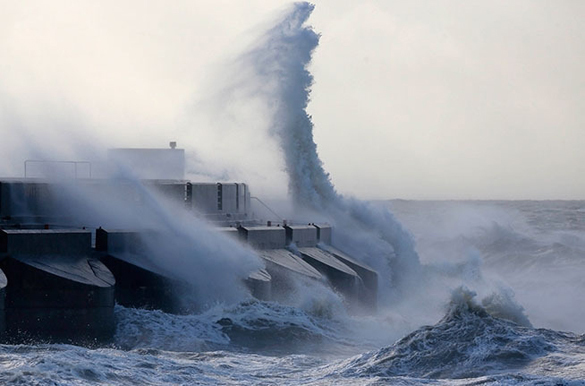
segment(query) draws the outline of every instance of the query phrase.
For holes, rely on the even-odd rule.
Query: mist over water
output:
[[[313,78],[309,70],[311,55],[319,43],[319,34],[305,24],[313,9],[313,5],[302,3],[296,5],[243,56],[247,79],[238,83],[239,87],[247,88],[246,94],[264,99],[269,108],[269,133],[280,146],[288,179],[288,191],[293,203],[292,215],[298,218],[310,218],[330,222],[334,227],[333,244],[377,270],[380,275],[380,294],[378,315],[375,322],[362,320],[358,325],[375,329],[387,329],[387,333],[380,336],[379,342],[384,344],[421,325],[436,323],[445,314],[449,301],[458,299],[461,291],[472,293],[474,298],[489,315],[528,327],[533,326],[564,329],[580,332],[581,317],[573,319],[574,312],[569,307],[559,308],[533,304],[540,297],[531,292],[536,288],[524,285],[526,273],[517,267],[518,261],[502,258],[495,262],[493,246],[499,246],[508,254],[520,241],[496,226],[492,227],[494,244],[482,245],[485,240],[482,233],[481,243],[469,242],[463,250],[452,249],[461,244],[450,239],[431,249],[424,245],[424,260],[419,255],[414,237],[397,219],[388,206],[376,205],[338,194],[318,155],[317,146],[313,139],[313,124],[307,110]],[[453,238],[460,237],[470,230],[469,224],[465,224]],[[491,217],[481,213],[467,213],[460,208],[462,216],[475,215],[482,219]],[[562,295],[568,304],[574,301],[574,294],[566,292]],[[550,314],[560,311],[563,316],[556,316],[563,323],[549,323],[554,317]],[[531,281],[545,274],[546,268],[540,267]],[[438,228],[430,230],[422,227],[426,231],[439,234],[447,230]],[[423,212],[419,218],[424,227],[427,216]],[[501,275],[500,269],[507,270],[507,274]],[[518,276],[509,276],[515,270]]]
[[[263,111],[252,143],[275,142],[258,148],[285,171],[290,202],[275,209],[290,219],[333,224],[333,245],[377,270],[380,279],[378,311],[371,315],[350,314],[341,296],[322,284],[300,280],[293,284],[290,296],[281,303],[252,300],[242,280],[263,266],[254,251],[212,230],[209,224],[148,189],[129,171],[121,168],[114,179],[130,189],[125,198],[83,188],[71,181],[59,181],[60,211],[81,226],[134,229],[147,233],[142,242],[151,263],[172,276],[193,285],[195,291],[184,299],[200,305],[196,312],[179,316],[156,311],[128,309],[116,305],[118,324],[114,347],[93,350],[59,345],[0,347],[0,359],[6,366],[0,380],[15,384],[32,382],[66,384],[76,383],[147,384],[256,384],[262,382],[296,384],[411,384],[494,383],[544,384],[585,379],[585,352],[582,326],[585,316],[578,304],[585,289],[582,279],[585,223],[580,221],[585,206],[505,203],[483,205],[476,203],[366,202],[338,193],[319,157],[311,118],[307,113],[313,79],[309,70],[312,54],[319,44],[319,34],[305,24],[315,6],[304,2],[292,5],[235,63],[240,72],[227,76],[224,101],[236,96],[253,96],[254,111]],[[235,168],[226,168],[226,177],[238,176],[238,157],[234,157]],[[253,154],[256,148],[234,149],[235,154]],[[278,170],[267,179],[279,180]],[[130,204],[139,196],[141,205]]]
[[[306,110],[309,101],[313,78],[309,70],[312,53],[319,44],[319,35],[306,23],[314,7],[306,3],[298,3],[245,54],[243,63],[252,68],[254,76],[241,83],[252,90],[249,94],[262,96],[270,107],[270,133],[280,145],[288,178],[289,193],[294,205],[294,214],[329,222],[334,226],[333,243],[375,269],[380,274],[380,312],[394,315],[398,310],[401,318],[406,318],[411,327],[431,322],[440,315],[451,290],[464,283],[472,287],[481,286],[481,296],[499,300],[502,308],[512,308],[519,314],[517,319],[529,323],[521,313],[521,308],[515,304],[513,295],[504,285],[496,286],[487,283],[480,273],[481,267],[478,258],[471,256],[469,261],[457,270],[446,271],[433,265],[422,265],[412,236],[386,207],[376,206],[351,197],[345,197],[336,191],[329,175],[324,169],[313,138],[313,123]],[[470,277],[471,271],[476,271],[475,277]]]
[[[473,202],[406,202],[394,201],[390,205],[402,221],[417,232],[417,244],[425,263],[448,270],[454,270],[470,261],[469,256],[475,256],[476,267],[468,273],[468,283],[484,293],[495,287],[502,287],[501,296],[513,296],[517,303],[524,308],[524,312],[534,326],[582,333],[585,316],[581,307],[574,307],[585,292],[582,277],[584,267],[583,252],[583,226],[580,215],[583,205],[583,201],[495,201]]]
[[[482,257],[472,253],[456,266],[448,262],[448,255],[436,262],[421,263],[413,237],[387,208],[344,196],[337,192],[319,157],[313,134],[313,123],[307,112],[313,78],[309,70],[312,54],[319,44],[319,34],[306,24],[315,6],[307,3],[294,3],[236,62],[237,73],[226,78],[233,83],[224,88],[235,95],[253,95],[256,102],[264,104],[266,130],[257,134],[277,143],[280,149],[272,158],[282,158],[288,181],[291,218],[312,222],[326,221],[334,225],[333,244],[375,269],[379,274],[379,288],[380,324],[386,328],[389,319],[401,326],[383,337],[387,341],[423,324],[432,323],[440,318],[453,290],[464,284],[482,298],[499,300],[502,309],[508,307],[522,313],[507,285],[493,282],[482,274]],[[210,306],[218,302],[233,304],[246,299],[249,295],[241,283],[249,274],[263,266],[253,251],[211,230],[207,224],[144,187],[131,171],[121,168],[115,176],[141,196],[141,206],[128,205],[128,197],[106,197],[81,192],[73,183],[65,191],[63,211],[85,226],[136,229],[154,231],[158,237],[145,238],[144,244],[154,264],[196,287],[196,302]],[[334,310],[340,319],[349,322],[347,315],[339,312],[341,300],[324,287],[316,286],[307,291],[300,285],[286,304],[312,313],[316,308]]]

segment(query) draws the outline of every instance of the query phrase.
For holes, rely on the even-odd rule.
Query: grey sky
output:
[[[344,1],[318,0],[310,24],[323,35],[311,67],[315,80],[309,111],[315,124],[315,137],[322,160],[339,192],[367,198],[585,198],[585,72],[582,67],[585,57],[585,3],[578,1]],[[266,159],[277,159],[276,148],[261,127],[262,119],[254,116],[254,107],[245,104],[230,110],[246,135],[255,140],[229,140],[229,119],[217,115],[205,117],[204,101],[234,68],[230,63],[263,31],[287,2],[267,1],[76,1],[16,1],[0,0],[0,151],[9,156],[0,172],[20,171],[23,154],[57,153],[67,157],[85,157],[101,147],[163,146],[172,139],[198,154],[194,165],[217,165],[215,174],[223,170],[233,178],[249,177],[269,194],[268,181],[282,182],[279,162],[264,167]],[[92,143],[92,150],[79,151],[78,144]]]

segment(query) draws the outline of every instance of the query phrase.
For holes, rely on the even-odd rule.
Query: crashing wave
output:
[[[203,313],[187,315],[174,315],[155,310],[134,309],[116,306],[118,325],[114,343],[118,347],[125,350],[147,349],[155,347],[165,351],[201,352],[210,350],[251,351],[269,352],[274,354],[313,353],[335,351],[341,352],[346,351],[355,343],[348,339],[344,324],[345,315],[340,306],[331,310],[332,304],[310,304],[306,310],[273,302],[250,300],[229,306],[219,304]]]
[[[584,350],[583,343],[576,336],[543,329],[536,329],[494,316],[506,309],[498,309],[493,299],[486,301],[487,307],[481,305],[474,300],[475,293],[461,288],[454,292],[447,314],[436,325],[423,327],[405,337],[389,347],[362,355],[344,363],[333,371],[347,377],[371,377],[406,376],[439,379],[452,378],[472,378],[517,370],[527,369],[532,363],[549,355],[561,353],[569,346],[579,345]]]

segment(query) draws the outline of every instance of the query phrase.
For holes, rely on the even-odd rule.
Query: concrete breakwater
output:
[[[172,313],[186,313],[196,311],[197,305],[185,301],[194,287],[151,259],[143,240],[152,237],[152,232],[143,230],[99,228],[95,229],[78,229],[67,219],[56,215],[57,209],[63,206],[58,184],[47,180],[0,180],[0,332],[3,342],[17,342],[29,339],[83,342],[110,340],[115,331],[116,323],[113,310],[116,303],[129,307],[157,309]],[[251,294],[259,299],[277,301],[286,297],[296,278],[324,282],[342,295],[351,310],[373,310],[376,304],[377,272],[331,246],[332,230],[328,224],[294,224],[281,222],[276,226],[254,218],[248,186],[244,184],[197,184],[181,180],[149,180],[142,183],[145,187],[206,218],[218,232],[248,245],[264,263],[265,268],[252,273],[244,282]],[[140,203],[139,191],[131,185],[107,180],[76,181],[80,192],[98,191],[120,197],[131,197],[127,202]]]

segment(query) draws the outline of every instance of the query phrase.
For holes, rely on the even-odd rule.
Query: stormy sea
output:
[[[226,90],[235,92],[224,97],[251,97],[270,102],[267,112],[271,138],[277,141],[288,179],[288,187],[295,216],[332,224],[334,246],[375,269],[379,273],[377,310],[365,313],[347,307],[343,297],[324,284],[301,282],[290,290],[288,298],[275,303],[252,298],[237,282],[262,266],[251,250],[228,243],[210,231],[203,231],[204,222],[169,213],[155,200],[147,201],[135,221],[157,223],[172,249],[151,250],[161,265],[198,287],[197,310],[185,315],[172,315],[160,311],[115,307],[117,330],[111,343],[81,346],[30,341],[25,344],[0,346],[0,384],[7,385],[295,385],[421,385],[585,385],[585,309],[580,302],[585,294],[585,201],[365,201],[338,193],[319,158],[313,135],[313,123],[306,111],[313,79],[307,67],[321,37],[306,24],[314,6],[297,2],[239,61],[243,69]],[[109,214],[100,213],[100,221],[112,221],[123,212],[126,227],[131,227],[133,218],[128,208],[113,205]],[[87,222],[93,205],[87,202],[79,216]]]
[[[118,326],[114,342],[106,347],[83,347],[59,344],[0,345],[0,383],[5,384],[40,385],[80,385],[89,384],[124,385],[159,385],[322,384],[349,385],[380,384],[405,385],[423,384],[492,385],[585,385],[585,310],[579,300],[585,292],[585,201],[399,201],[375,202],[380,211],[389,208],[413,235],[421,261],[421,270],[401,299],[391,298],[372,315],[351,315],[332,295],[288,305],[250,299],[230,306],[218,304],[199,314],[171,315],[163,312],[116,307]]]

